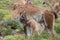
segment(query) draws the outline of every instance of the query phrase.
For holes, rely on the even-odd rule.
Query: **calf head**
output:
[[[26,21],[25,17],[21,11],[20,16],[20,22],[24,24],[22,25],[26,25],[27,23],[27,19]]]

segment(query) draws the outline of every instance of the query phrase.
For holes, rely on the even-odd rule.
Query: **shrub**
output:
[[[8,19],[4,18],[6,19],[2,20],[3,21],[0,28],[0,32],[2,36],[13,34],[12,31],[12,29],[19,29],[20,31],[24,29],[23,28],[22,24],[18,21],[18,22],[11,19]]]
[[[0,9],[0,20],[2,23],[0,29],[0,34],[3,35],[3,36],[12,34],[12,29],[10,28],[15,28],[16,30],[16,28],[20,30],[23,30],[22,23],[21,25],[20,21],[16,21],[12,20],[11,15],[11,11],[10,10]]]
[[[0,27],[0,34],[3,36],[12,34],[12,31],[10,26],[9,25],[7,29],[7,25],[4,23],[2,23]]]
[[[1,35],[1,36],[12,35],[13,34],[11,28],[7,28],[9,29],[3,27],[0,31]]]
[[[3,20],[5,25],[7,25],[7,29],[9,25],[11,28],[20,29],[18,30],[23,30],[23,27],[21,23],[19,22],[21,21],[15,20],[17,21],[10,19],[6,19],[6,18]]]

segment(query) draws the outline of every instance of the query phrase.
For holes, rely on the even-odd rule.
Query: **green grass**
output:
[[[5,9],[0,9],[0,14],[2,14],[6,15],[11,14],[11,10]]]
[[[5,36],[3,40],[60,40],[60,37],[59,36],[53,37],[51,37],[45,30],[39,37],[37,34],[33,37],[29,38],[25,38],[24,35],[11,35]]]

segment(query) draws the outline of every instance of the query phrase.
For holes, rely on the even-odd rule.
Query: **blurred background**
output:
[[[53,38],[52,39],[46,31],[43,32],[41,36],[35,35],[35,37],[30,39],[29,39],[23,38],[25,37],[21,35],[25,35],[23,33],[23,27],[21,26],[23,26],[20,22],[16,21],[18,22],[12,20],[11,16],[13,15],[11,15],[12,13],[11,7],[14,2],[15,1],[17,0],[0,0],[0,40],[3,40],[1,39],[6,40],[26,40],[24,39],[29,40],[60,40],[60,17],[56,20],[55,27],[55,31],[57,32],[57,36]],[[46,7],[48,6],[42,3],[46,0],[32,0],[32,3],[38,6]],[[51,3],[55,3],[60,1],[60,0],[48,0],[47,2]]]

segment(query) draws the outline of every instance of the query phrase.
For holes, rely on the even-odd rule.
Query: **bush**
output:
[[[11,15],[11,11],[10,10],[0,9],[0,26],[1,24],[0,29],[0,34],[3,36],[12,34],[12,28],[11,30],[12,27],[16,29],[17,27],[19,30],[23,30],[23,28],[20,22],[19,20],[19,22],[12,20]]]
[[[23,27],[21,23],[19,22],[21,21],[15,20],[17,21],[10,19],[6,19],[6,18],[3,20],[5,25],[7,25],[7,28],[9,25],[12,29],[12,27],[20,30],[23,30]]]
[[[8,19],[4,18],[6,19],[2,20],[3,21],[0,28],[0,32],[2,36],[14,34],[12,32],[12,29],[19,29],[20,31],[23,30],[23,27],[21,23],[13,20],[12,19]]]
[[[0,29],[0,34],[3,36],[13,34],[12,31],[11,27],[12,28],[22,30],[23,30],[22,23],[21,25],[20,21],[16,21],[12,20],[11,15],[11,11],[10,10],[0,9],[0,22],[2,22]]]
[[[1,35],[0,33],[1,36],[12,35],[13,34],[11,28],[7,28],[9,29],[3,27],[3,28],[0,29],[0,30]]]

